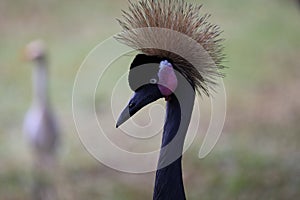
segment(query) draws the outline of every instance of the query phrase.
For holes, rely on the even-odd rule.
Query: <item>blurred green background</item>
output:
[[[228,106],[226,122],[223,133],[212,153],[202,161],[197,158],[198,148],[205,135],[200,135],[196,144],[185,153],[183,161],[185,186],[188,199],[235,199],[242,200],[265,199],[296,199],[300,197],[300,92],[300,6],[294,0],[253,0],[249,1],[231,0],[198,0],[205,5],[203,11],[212,13],[211,21],[220,25],[224,31],[225,49],[227,56],[225,81],[228,98]],[[139,175],[126,174],[107,168],[92,158],[80,143],[73,120],[71,100],[73,84],[78,68],[89,51],[101,41],[120,31],[116,18],[121,16],[120,10],[127,8],[127,1],[119,0],[88,0],[84,1],[34,0],[0,0],[0,173],[0,200],[30,200],[31,175],[30,171],[31,161],[30,152],[22,134],[22,125],[24,116],[31,103],[31,63],[25,62],[22,56],[24,46],[33,39],[42,38],[48,46],[51,76],[50,88],[52,103],[60,120],[63,136],[63,146],[60,153],[60,170],[57,183],[61,199],[151,199],[153,187],[154,173]]]

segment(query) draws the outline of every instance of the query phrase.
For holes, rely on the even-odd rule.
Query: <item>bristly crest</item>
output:
[[[116,36],[117,40],[149,56],[157,56],[165,59],[169,59],[177,70],[190,81],[193,86],[201,93],[201,91],[209,96],[209,88],[216,84],[216,78],[223,75],[218,70],[224,68],[222,64],[224,57],[222,43],[223,39],[218,38],[221,32],[218,26],[207,22],[210,15],[206,14],[200,16],[201,5],[194,5],[183,0],[140,0],[136,3],[129,1],[129,11],[123,11],[123,20],[118,20],[123,30],[121,33]],[[179,38],[178,34],[186,36],[183,41],[181,36]],[[198,47],[194,46],[196,41]]]

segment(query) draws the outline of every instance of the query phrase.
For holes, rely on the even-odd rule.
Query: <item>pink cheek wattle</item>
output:
[[[161,85],[158,85],[159,89],[163,96],[166,96],[164,97],[171,95],[173,93],[172,90],[168,89],[168,88]]]
[[[163,96],[167,97],[168,96],[172,94],[176,90],[177,86],[177,78],[175,73],[173,67],[168,66],[165,66],[161,67],[158,74],[159,80],[158,85],[159,89]]]

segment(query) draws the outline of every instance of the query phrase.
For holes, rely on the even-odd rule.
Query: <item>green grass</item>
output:
[[[300,195],[299,190],[300,186],[299,123],[300,117],[299,88],[300,62],[299,58],[300,50],[300,10],[294,1],[273,0],[254,0],[250,1],[230,0],[196,0],[204,4],[203,11],[212,13],[212,21],[220,25],[224,29],[225,49],[227,56],[225,80],[228,98],[228,109],[224,132],[214,151],[206,158],[201,160],[197,159],[198,148],[203,138],[201,134],[184,156],[184,169],[186,192],[189,199],[202,199],[206,200],[225,199],[249,200],[256,199],[297,199]],[[51,84],[50,89],[52,102],[60,121],[63,134],[63,146],[61,150],[59,171],[61,175],[57,181],[62,199],[151,199],[154,173],[139,175],[124,174],[110,169],[100,164],[89,155],[80,142],[72,118],[71,98],[74,80],[78,69],[88,52],[101,41],[120,31],[115,18],[120,17],[120,10],[125,8],[127,1],[90,0],[83,2],[78,0],[72,1],[20,1],[1,0],[0,5],[0,156],[0,199],[11,200],[30,199],[31,171],[31,159],[28,147],[22,135],[22,124],[23,118],[31,102],[31,63],[22,60],[23,47],[31,40],[42,37],[47,44],[51,69]],[[109,98],[109,90],[98,93],[96,101],[105,117]],[[116,62],[114,66],[127,67],[131,58],[122,58]]]

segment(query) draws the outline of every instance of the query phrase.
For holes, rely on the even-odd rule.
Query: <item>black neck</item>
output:
[[[158,200],[173,199],[180,200],[185,199],[185,195],[182,176],[182,163],[181,165],[183,147],[186,134],[190,120],[192,112],[194,101],[194,93],[188,97],[180,95],[177,99],[175,95],[171,95],[171,100],[167,102],[166,120],[165,122],[163,135],[162,144],[156,177],[155,184],[153,200]]]

